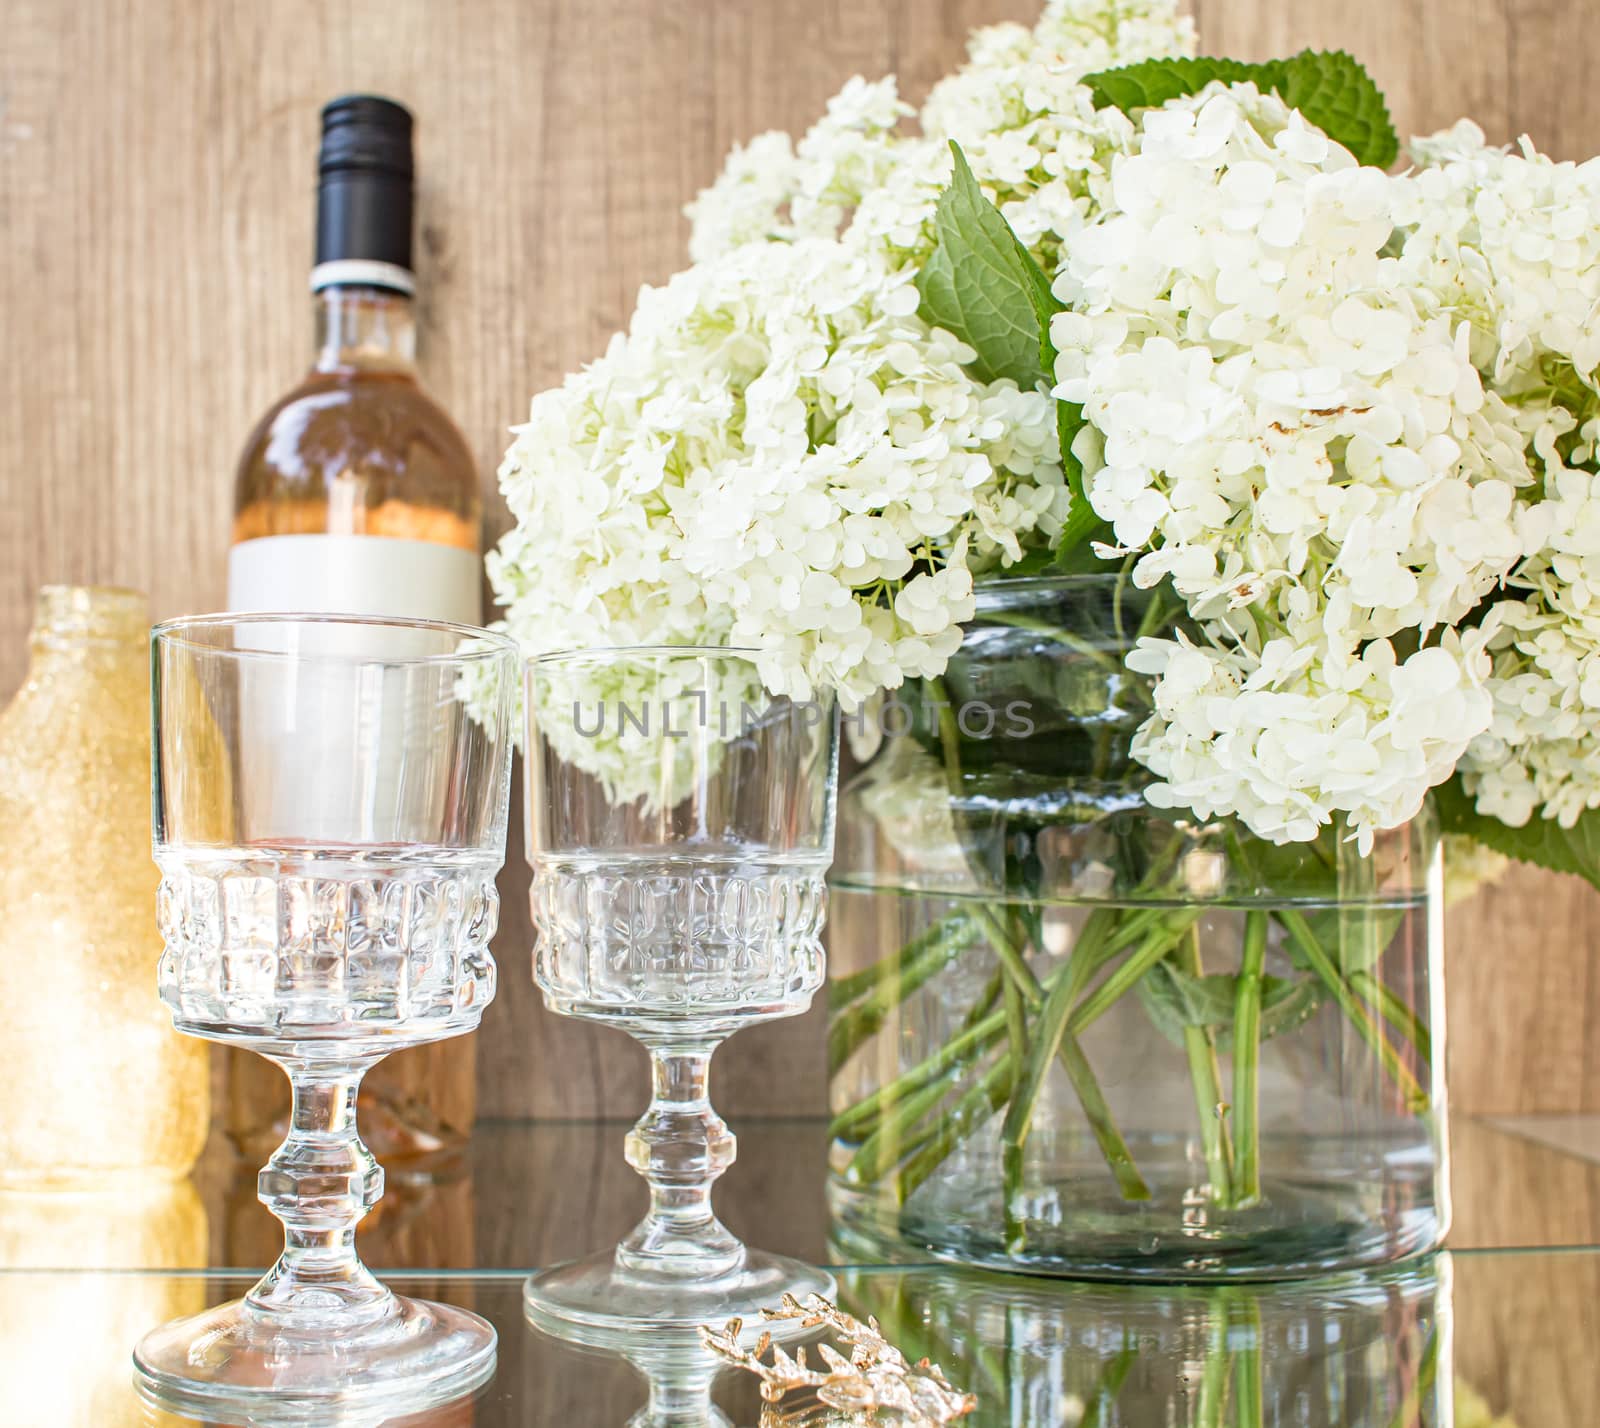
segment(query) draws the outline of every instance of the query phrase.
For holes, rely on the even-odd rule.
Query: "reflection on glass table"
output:
[[[0,1194],[0,1428],[125,1428],[159,1422],[134,1401],[129,1374],[130,1345],[151,1325],[238,1296],[282,1244],[278,1225],[256,1199],[255,1166],[213,1156],[191,1185],[90,1194]],[[501,1366],[483,1398],[426,1423],[525,1428],[626,1424],[647,1402],[646,1382],[629,1363],[541,1338],[524,1324],[518,1291],[528,1269],[612,1243],[638,1220],[644,1190],[616,1152],[617,1123],[484,1123],[454,1176],[430,1183],[395,1178],[361,1237],[364,1256],[404,1293],[426,1295],[481,1312],[500,1332]],[[1453,1363],[1435,1370],[1440,1387],[1427,1411],[1455,1405],[1457,1428],[1586,1428],[1600,1420],[1599,1253],[1576,1252],[1456,1253],[1449,1263],[1448,1290],[1429,1322],[1453,1324]],[[984,1398],[979,1423],[1030,1423],[1033,1407],[1084,1398],[1106,1367],[1082,1337],[1105,1324],[1106,1288],[1005,1278],[979,1296],[956,1270],[915,1267],[843,1274],[847,1304],[940,1337],[938,1348],[900,1347],[946,1355],[950,1374]],[[1456,1219],[1451,1241],[1458,1250],[1600,1244],[1600,1118],[1550,1118],[1497,1124],[1454,1117]],[[821,1191],[828,1147],[824,1120],[738,1122],[742,1155],[729,1174],[720,1208],[732,1232],[782,1253],[819,1263],[833,1257]],[[1199,1358],[1129,1370],[1127,1392],[1197,1370],[1203,1386],[1207,1319],[1188,1292],[1186,1344]],[[722,1373],[714,1391],[736,1425],[759,1422],[755,1385]],[[1420,1364],[1420,1304],[1403,1296],[1383,1332],[1404,1320],[1410,1337],[1392,1350],[1395,1363]],[[1340,1423],[1299,1393],[1271,1428]],[[1037,1351],[1058,1312],[1069,1317],[1078,1339],[1049,1361]],[[1264,1362],[1264,1393],[1290,1380],[1275,1347]],[[994,1403],[989,1373],[999,1366],[1019,1402]],[[1329,1376],[1301,1358],[1295,1384]],[[237,1273],[177,1273],[210,1265],[241,1266]],[[1193,1413],[1153,1428],[1189,1428]],[[1096,1424],[1143,1422],[1126,1414]],[[458,1273],[477,1263],[499,1272]],[[1285,1323],[1275,1309],[1262,1326]]]
[[[886,1336],[909,1355],[933,1355],[953,1382],[979,1396],[974,1428],[1442,1428],[1589,1428],[1600,1396],[1600,1250],[1458,1253],[1368,1275],[1220,1289],[1088,1284],[923,1267],[836,1268],[844,1308],[879,1316]],[[325,1428],[612,1428],[719,1423],[704,1407],[704,1385],[728,1424],[751,1428],[764,1422],[755,1380],[740,1370],[721,1370],[682,1345],[659,1355],[637,1342],[629,1356],[551,1339],[524,1321],[521,1271],[419,1277],[393,1276],[398,1291],[443,1300],[481,1314],[499,1330],[500,1358],[494,1380],[475,1397],[408,1417],[380,1420],[330,1411]],[[181,1300],[223,1301],[244,1287],[232,1276],[13,1270],[0,1273],[0,1419],[7,1428],[161,1428],[201,1421],[162,1413],[138,1401],[131,1380],[129,1351],[143,1318]],[[270,1410],[258,1410],[253,1423],[274,1428]]]
[[[431,1180],[390,1174],[377,1211],[357,1232],[364,1260],[378,1270],[515,1269],[550,1264],[617,1243],[639,1220],[647,1195],[638,1177],[616,1152],[622,1122],[491,1122],[478,1125],[465,1157]],[[1479,1119],[1452,1117],[1454,1222],[1448,1248],[1533,1248],[1600,1242],[1600,1133],[1591,1159],[1530,1137]],[[816,1263],[827,1255],[830,1230],[824,1194],[829,1144],[825,1119],[734,1121],[740,1155],[719,1187],[719,1213],[736,1236],[781,1254]],[[209,1148],[196,1181],[210,1218],[210,1246],[202,1236],[184,1258],[160,1261],[172,1267],[255,1268],[272,1260],[281,1245],[281,1228],[257,1200],[255,1168],[217,1145]],[[47,1235],[33,1264],[88,1265],[107,1262],[54,1255]],[[1545,1117],[1539,1121],[1558,1128],[1576,1118]],[[584,1195],[569,1193],[573,1176],[581,1177]],[[156,1262],[128,1256],[128,1264]]]

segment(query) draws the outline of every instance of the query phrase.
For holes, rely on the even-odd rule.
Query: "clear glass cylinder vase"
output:
[[[841,1303],[858,1318],[875,1317],[885,1336],[913,1361],[925,1357],[978,1399],[977,1409],[961,1428],[1070,1424],[1103,1428],[1437,1428],[1451,1424],[1454,1375],[1452,1267],[1447,1256],[1428,1256],[1391,1269],[1261,1284],[1049,1284],[965,1269],[942,1273],[869,1269],[841,1271]]]
[[[840,1240],[866,1253],[1115,1278],[1274,1277],[1381,1263],[1436,1246],[1448,1223],[1438,828],[1429,807],[1364,850],[1343,826],[1329,826],[1315,842],[1274,845],[1235,823],[1152,806],[1132,740],[1150,709],[1150,680],[1127,670],[1124,658],[1138,637],[1169,632],[1179,618],[1171,598],[1112,576],[1086,575],[981,588],[977,616],[943,679],[909,686],[856,721],[855,735],[880,745],[842,792],[830,962],[831,1206]]]

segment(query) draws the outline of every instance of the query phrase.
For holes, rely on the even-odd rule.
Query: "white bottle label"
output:
[[[235,612],[337,613],[440,620],[481,625],[481,560],[475,552],[429,542],[376,536],[317,533],[258,537],[236,544],[230,550],[228,572],[228,610]]]
[[[416,695],[404,666],[382,667],[384,655],[404,638],[381,630],[334,627],[296,633],[293,647],[304,653],[357,653],[373,661],[377,685],[367,691],[360,714],[363,744],[380,746],[378,757],[352,758],[348,685],[310,665],[290,689],[247,664],[239,673],[238,712],[241,736],[256,753],[239,771],[247,841],[343,844],[426,841],[449,794],[446,764],[424,748],[408,749],[379,737],[380,731],[432,727],[405,717]],[[362,535],[298,534],[255,538],[232,546],[229,558],[229,609],[234,612],[345,614],[440,620],[475,626],[481,624],[481,561],[475,552],[428,542]],[[249,634],[250,645],[267,651],[283,644],[285,633],[269,627]]]

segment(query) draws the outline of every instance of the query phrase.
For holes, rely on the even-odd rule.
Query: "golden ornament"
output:
[[[865,1324],[814,1293],[801,1302],[786,1294],[779,1309],[761,1311],[766,1321],[799,1321],[802,1329],[828,1329],[849,1348],[848,1358],[825,1342],[814,1345],[824,1367],[812,1369],[803,1346],[791,1356],[764,1331],[752,1350],[741,1348],[742,1320],[732,1319],[719,1331],[703,1325],[699,1330],[701,1342],[715,1357],[756,1374],[762,1380],[763,1428],[804,1428],[891,1423],[903,1428],[944,1428],[976,1410],[977,1397],[952,1387],[938,1367],[926,1359],[913,1364],[882,1336],[877,1320],[869,1317]],[[799,1405],[782,1403],[791,1392],[799,1396]]]

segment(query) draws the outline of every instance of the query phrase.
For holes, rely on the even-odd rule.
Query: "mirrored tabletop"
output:
[[[1274,1284],[1134,1287],[974,1272],[936,1264],[859,1265],[830,1235],[823,1195],[826,1127],[810,1120],[739,1125],[742,1152],[718,1199],[727,1222],[749,1242],[832,1267],[842,1309],[880,1322],[884,1336],[913,1360],[927,1356],[978,1403],[967,1423],[1035,1428],[1331,1428],[1335,1425],[1580,1428],[1598,1421],[1600,1359],[1600,1135],[1582,1118],[1497,1122],[1456,1118],[1455,1223],[1447,1252],[1378,1272]],[[402,1419],[340,1416],[293,1421],[343,1425],[414,1424],[528,1428],[665,1423],[820,1424],[815,1396],[765,1408],[749,1372],[720,1365],[692,1341],[659,1336],[611,1347],[554,1340],[525,1318],[521,1289],[528,1270],[613,1243],[640,1212],[641,1187],[618,1153],[622,1124],[484,1124],[460,1163],[430,1180],[396,1176],[362,1240],[364,1254],[396,1290],[468,1307],[489,1319],[500,1335],[495,1377],[472,1398]],[[171,1186],[0,1196],[0,1424],[7,1428],[116,1428],[195,1421],[138,1400],[130,1377],[130,1347],[152,1325],[241,1294],[275,1252],[274,1223],[254,1198],[254,1168],[214,1148],[193,1181]]]

